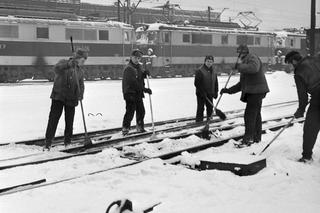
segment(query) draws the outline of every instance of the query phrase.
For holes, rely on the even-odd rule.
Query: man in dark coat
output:
[[[126,103],[126,111],[123,119],[122,128],[122,134],[127,135],[130,129],[131,122],[136,111],[136,127],[138,132],[144,132],[144,122],[145,110],[143,100],[144,96],[144,92],[147,93],[152,94],[151,88],[145,88],[144,78],[146,78],[146,75],[150,73],[146,72],[143,72],[140,62],[141,58],[143,54],[140,50],[137,49],[132,51],[130,60],[128,64],[125,68],[123,72],[122,87],[123,96]]]
[[[63,110],[64,108],[65,116],[65,120],[64,143],[67,147],[71,142],[71,138],[73,133],[73,125],[75,110],[75,108],[78,104],[78,100],[83,100],[84,86],[84,74],[82,68],[81,68],[88,56],[88,52],[84,49],[78,49],[75,53],[73,57],[66,60],[65,59],[61,60],[55,65],[54,70],[55,74],[53,87],[52,92],[50,97],[52,100],[48,123],[46,131],[45,139],[45,145],[44,149],[50,150],[51,144],[55,134],[57,126]]]
[[[204,63],[197,71],[196,69],[195,75],[194,84],[196,88],[197,104],[196,122],[200,122],[204,120],[203,119],[204,105],[206,105],[207,119],[208,121],[212,115],[213,110],[213,106],[210,104],[213,102],[213,98],[215,99],[217,98],[218,90],[218,85],[217,74],[213,69],[213,64],[214,60],[213,56],[209,55],[205,57]],[[211,103],[209,103],[208,99],[209,101],[210,99]]]
[[[320,60],[319,56],[313,57],[308,56],[303,58],[300,53],[295,51],[292,51],[287,54],[285,58],[285,62],[294,65],[294,77],[296,85],[298,96],[299,102],[299,106],[294,115],[295,118],[299,118],[304,116],[305,109],[308,104],[308,92],[311,96],[310,103],[306,116],[304,124],[303,133],[303,147],[302,158],[299,159],[300,162],[307,162],[312,160],[312,151],[318,135],[320,128]]]
[[[236,64],[236,68],[240,73],[240,81],[235,85],[229,88],[223,88],[220,92],[221,94],[225,93],[232,94],[242,91],[241,97],[241,101],[246,102],[246,107],[244,116],[245,128],[245,134],[242,140],[238,147],[249,146],[255,142],[257,143],[261,141],[262,128],[261,115],[261,108],[263,99],[269,91],[268,85],[262,68],[262,63],[258,56],[254,54],[249,53],[249,50],[247,46],[242,44],[237,49],[241,62],[238,64]]]

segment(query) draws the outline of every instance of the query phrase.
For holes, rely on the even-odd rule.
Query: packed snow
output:
[[[48,183],[63,180],[63,182],[8,195],[0,195],[0,213],[26,212],[35,213],[105,212],[107,207],[112,201],[122,198],[130,199],[136,212],[156,203],[162,202],[152,210],[156,213],[234,212],[318,212],[320,208],[320,149],[319,137],[314,149],[314,161],[308,165],[295,161],[301,156],[302,144],[303,123],[297,123],[284,131],[272,145],[260,156],[253,156],[252,153],[259,153],[278,132],[269,131],[263,135],[263,142],[241,149],[235,149],[232,140],[220,147],[210,148],[194,154],[184,152],[178,157],[164,161],[158,158],[151,158],[144,162],[127,167],[108,170],[108,169],[135,161],[120,157],[123,153],[113,148],[105,149],[101,153],[40,164],[8,169],[0,171],[0,189],[10,186],[45,178]],[[36,138],[43,138],[49,114],[51,83],[40,83],[36,84],[0,85],[0,143],[4,143]],[[89,131],[120,127],[125,108],[121,92],[121,81],[86,82],[85,97],[83,101]],[[153,91],[152,100],[155,120],[158,121],[195,115],[196,107],[195,89],[193,85],[193,78],[176,78],[172,79],[150,79],[150,85]],[[212,170],[200,171],[192,169],[203,159],[245,162],[263,158],[267,158],[267,167],[252,176],[239,176],[227,171]],[[293,76],[280,71],[266,76],[271,91],[263,101],[263,105],[288,101],[297,99]],[[168,139],[156,144],[142,144],[132,147],[126,147],[122,152],[135,152],[144,156],[153,157],[165,152],[209,142],[193,135],[187,138],[175,140]],[[10,144],[0,147],[0,165],[6,163],[5,159],[23,155],[41,152],[41,147]],[[245,108],[244,104],[239,101],[240,94],[224,95],[218,108],[224,111]],[[295,113],[297,103],[288,106],[265,108],[262,112],[263,119]],[[77,106],[74,129],[74,133],[83,132],[80,108]],[[217,137],[222,137],[243,132],[243,126],[231,130],[216,132]],[[146,114],[145,122],[151,122],[149,103],[146,96],[145,102]],[[62,135],[64,130],[64,121],[62,116],[56,135]],[[219,77],[220,89],[224,86],[227,76]],[[239,80],[238,76],[233,76],[229,85],[233,85]],[[56,155],[59,151],[46,152],[47,156]],[[242,118],[235,118],[233,124],[242,122]],[[36,159],[41,157],[36,155],[28,158]],[[169,164],[178,161],[182,164]],[[223,125],[229,125],[226,121]]]

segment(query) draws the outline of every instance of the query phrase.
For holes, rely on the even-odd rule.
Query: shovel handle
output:
[[[294,121],[295,117],[293,117],[283,128],[279,131],[269,143],[265,147],[259,154],[260,155],[273,143],[284,130],[290,126],[293,121]]]
[[[229,74],[228,78],[224,86],[224,88],[226,88],[230,80],[231,76],[232,76],[234,71],[233,72],[233,68]],[[221,99],[223,94],[221,94],[218,99],[216,103],[215,109],[217,107]],[[236,63],[237,64],[238,64],[240,57],[242,53],[243,52],[240,52],[237,58]]]

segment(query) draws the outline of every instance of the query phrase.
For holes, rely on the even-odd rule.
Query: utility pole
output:
[[[123,22],[126,23],[127,23],[127,8],[124,0],[123,7]]]
[[[117,0],[117,10],[118,18],[118,22],[121,22],[120,11],[120,4],[121,4],[120,0]]]
[[[310,38],[310,42],[309,40],[310,48],[310,54],[312,57],[315,53],[315,29],[316,15],[316,11],[315,13],[316,7],[316,0],[311,0],[311,21]]]
[[[212,9],[209,5],[208,8],[208,22],[212,21],[211,20],[211,11]]]
[[[131,24],[131,1],[129,0],[127,0],[127,23],[130,24]]]

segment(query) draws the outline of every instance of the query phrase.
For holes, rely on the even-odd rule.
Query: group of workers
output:
[[[46,133],[44,149],[50,150],[51,144],[54,137],[59,120],[64,108],[65,116],[65,123],[64,142],[67,147],[71,142],[73,124],[75,109],[79,100],[82,100],[84,91],[84,76],[82,67],[88,56],[88,52],[84,49],[78,49],[72,57],[66,60],[62,60],[57,63],[54,68],[55,76],[51,96],[52,101]],[[245,133],[239,145],[240,147],[249,146],[254,143],[258,143],[261,141],[262,127],[261,110],[262,102],[269,90],[265,75],[263,69],[263,65],[260,59],[256,54],[250,53],[249,49],[247,45],[242,44],[237,47],[238,58],[234,68],[240,73],[240,79],[238,83],[228,88],[225,87],[220,90],[220,95],[241,92],[241,96],[240,100],[246,103],[245,114],[244,112]],[[301,162],[308,162],[312,160],[312,152],[320,127],[320,59],[310,56],[302,57],[300,53],[295,51],[290,51],[285,58],[285,62],[294,66],[294,77],[297,89],[299,102],[299,106],[297,110],[294,114],[295,118],[303,117],[307,105],[309,104],[304,125],[303,138],[303,148],[302,157],[298,160]],[[134,113],[136,113],[136,126],[137,132],[144,132],[144,122],[145,110],[143,101],[144,93],[152,94],[152,90],[145,87],[144,79],[150,75],[148,69],[143,69],[140,62],[143,55],[142,51],[136,49],[131,52],[130,60],[124,69],[122,81],[122,91],[126,106],[126,110],[122,124],[122,134],[126,136],[129,132]],[[213,67],[214,59],[213,55],[207,55],[204,60],[204,64],[195,71],[194,84],[196,88],[197,103],[196,118],[196,122],[202,122],[205,106],[207,119],[211,119],[213,112],[213,99],[218,98],[219,90],[217,74]],[[310,101],[308,99],[308,94],[312,95]]]

